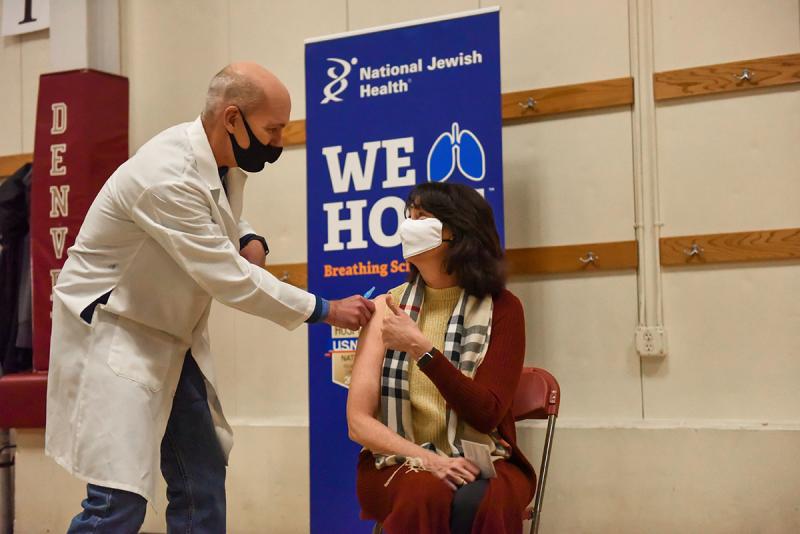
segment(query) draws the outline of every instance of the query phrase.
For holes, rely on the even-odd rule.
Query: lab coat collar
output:
[[[200,117],[188,126],[188,134],[189,138],[197,164],[197,170],[201,177],[208,185],[212,191],[218,191],[223,187],[219,176],[216,162]]]
[[[197,165],[197,170],[201,177],[207,184],[215,201],[229,218],[230,228],[226,228],[229,234],[238,238],[236,228],[238,216],[241,212],[241,194],[247,174],[237,168],[231,168],[228,172],[228,195],[222,194],[222,183],[219,174],[218,167],[200,117],[198,117],[194,122],[190,124],[187,131]],[[229,195],[233,198],[237,208],[235,217],[231,204],[228,199]]]
[[[189,137],[198,166],[198,171],[201,176],[207,183],[209,187],[212,191],[219,191],[222,187],[217,164],[200,117],[198,117],[194,122],[189,125],[188,132]],[[231,167],[228,171],[228,176],[235,176],[235,179],[243,182],[247,179],[248,175],[237,167]]]

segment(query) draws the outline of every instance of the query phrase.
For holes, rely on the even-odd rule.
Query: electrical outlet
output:
[[[663,327],[638,327],[636,331],[635,341],[637,350],[640,356],[646,356],[650,357],[654,356],[659,357],[666,356],[667,352],[667,344],[666,333]]]

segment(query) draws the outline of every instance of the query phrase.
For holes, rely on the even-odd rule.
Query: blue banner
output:
[[[402,258],[398,226],[403,219],[406,196],[415,184],[429,181],[465,183],[477,188],[493,207],[499,234],[503,240],[503,207],[499,33],[499,11],[490,9],[436,19],[312,40],[306,43],[308,282],[310,291],[332,299],[366,292],[374,286],[378,295],[404,282],[409,268]],[[355,481],[359,446],[349,440],[345,411],[347,390],[358,333],[315,324],[309,328],[309,368],[311,479],[311,532],[342,533],[370,532],[371,524],[360,520]]]

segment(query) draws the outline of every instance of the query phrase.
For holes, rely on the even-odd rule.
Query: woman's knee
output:
[[[398,486],[397,490],[393,492],[391,516],[402,517],[404,524],[415,524],[414,518],[449,517],[453,499],[453,491],[441,480],[434,476],[427,474],[427,476],[410,477],[404,480],[402,487]],[[422,475],[421,472],[414,475]]]
[[[499,516],[506,515],[510,513],[514,513],[518,511],[520,507],[518,503],[513,499],[501,499],[493,498],[490,496],[486,496],[480,504],[484,511]]]

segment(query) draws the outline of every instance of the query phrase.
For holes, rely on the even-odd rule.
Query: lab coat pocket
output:
[[[180,341],[176,338],[168,334],[119,316],[116,326],[108,357],[108,366],[119,376],[137,382],[153,392],[157,392],[162,389],[172,361],[185,350]]]

